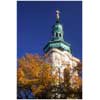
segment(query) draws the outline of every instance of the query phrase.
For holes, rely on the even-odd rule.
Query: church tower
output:
[[[70,53],[71,53],[71,49],[70,44],[69,44],[66,42],[65,42],[63,37],[64,35],[63,27],[61,23],[60,22],[60,17],[59,13],[60,13],[57,9],[56,14],[56,22],[54,26],[53,24],[52,31],[52,37],[51,41],[47,42],[49,43],[44,47],[44,53],[46,53],[52,48],[56,48],[60,50],[61,51],[66,51]]]
[[[71,45],[68,43],[64,41],[64,32],[62,24],[60,22],[60,11],[58,10],[56,10],[56,23],[53,25],[52,30],[52,37],[51,39],[43,49],[45,54],[47,55],[45,59],[46,63],[48,63],[52,65],[55,69],[55,72],[54,70],[53,74],[57,71],[59,71],[59,73],[58,77],[62,78],[62,83],[64,80],[64,71],[65,67],[70,66],[70,68],[74,69],[72,68],[78,65],[76,64],[81,61],[80,60],[72,56],[72,52]],[[75,74],[77,75],[77,71]],[[71,71],[70,73],[72,73]]]

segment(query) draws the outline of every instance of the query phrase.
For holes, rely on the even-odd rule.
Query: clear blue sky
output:
[[[17,1],[17,58],[21,58],[23,56],[27,53],[38,54],[43,55],[43,48],[51,38],[51,31],[52,31],[51,27],[55,24],[56,20],[56,9],[58,9],[61,11],[60,18],[61,19],[60,22],[62,23],[64,30],[64,40],[72,45],[72,54],[81,60],[82,60],[82,2],[80,1],[63,1],[57,2],[59,1],[53,2],[48,2],[50,1],[45,2],[35,1]]]

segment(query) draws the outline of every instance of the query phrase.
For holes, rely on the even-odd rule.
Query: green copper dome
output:
[[[66,41],[65,43],[63,36],[64,36],[64,33],[62,23],[61,25],[59,20],[61,20],[59,18],[61,17],[58,15],[56,15],[56,23],[57,24],[53,25],[52,30],[52,37],[51,41],[49,41],[47,45],[43,48],[45,54],[47,52],[52,48],[57,48],[62,51],[66,51],[71,53],[71,49],[70,44],[69,45]]]
[[[52,40],[63,40],[63,36],[64,32],[63,31],[63,26],[59,23],[57,23],[53,26],[52,31],[52,36],[53,36]]]

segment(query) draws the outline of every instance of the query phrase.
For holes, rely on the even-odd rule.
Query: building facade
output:
[[[60,72],[56,75],[58,75],[58,77],[62,79],[61,82],[64,82],[64,70],[66,67],[70,67],[71,71],[70,69],[70,75],[74,74],[75,75],[77,76],[78,74],[77,70],[76,72],[73,71],[74,67],[78,66],[77,65],[80,61],[80,60],[72,55],[72,51],[71,44],[68,43],[64,41],[64,33],[62,24],[60,22],[60,11],[57,10],[56,13],[56,23],[53,25],[52,30],[52,37],[51,39],[43,49],[45,54],[48,55],[45,58],[46,63],[47,63],[51,64],[54,69],[52,72],[52,74],[55,74],[56,72]],[[57,84],[59,83],[58,81]]]

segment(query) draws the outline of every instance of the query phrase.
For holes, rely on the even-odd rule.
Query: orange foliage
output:
[[[18,64],[17,77],[18,85],[20,85],[24,87],[26,86],[30,86],[31,87],[34,94],[37,94],[43,92],[44,89],[48,87],[48,85],[49,85],[53,82],[52,79],[51,70],[51,66],[49,64],[45,64],[43,60],[42,60],[40,56],[37,55],[27,54],[25,57],[21,58],[18,60]]]
[[[66,86],[76,91],[77,90],[81,88],[82,86],[82,78],[78,75],[79,76],[72,74],[77,71],[79,75],[79,71],[80,72],[82,68],[82,64],[80,63],[79,62],[78,67],[77,65],[75,69],[73,69],[73,73],[70,74],[71,69],[72,70],[68,65],[64,70],[64,80],[65,86]]]
[[[72,88],[75,90],[79,89],[82,85],[82,79],[78,76],[73,76],[71,80],[73,81],[72,84]]]
[[[23,87],[27,87],[27,86],[31,87],[32,91],[35,94],[33,95],[37,95],[42,93],[49,87],[53,85],[51,84],[55,84],[56,81],[59,80],[57,76],[58,73],[57,73],[54,75],[52,75],[52,71],[55,70],[48,64],[44,63],[44,62],[43,58],[38,55],[27,54],[27,55],[22,58],[18,59],[18,63],[17,76],[17,84]],[[69,86],[70,88],[70,80],[74,81],[71,83],[73,83],[72,86],[74,87],[71,87],[75,90],[76,90],[80,87],[82,86],[82,79],[78,76],[70,76],[70,66],[67,66],[65,70],[64,71],[64,82],[67,87]],[[80,63],[77,67],[76,71],[77,69],[79,72],[82,68],[82,64]]]

